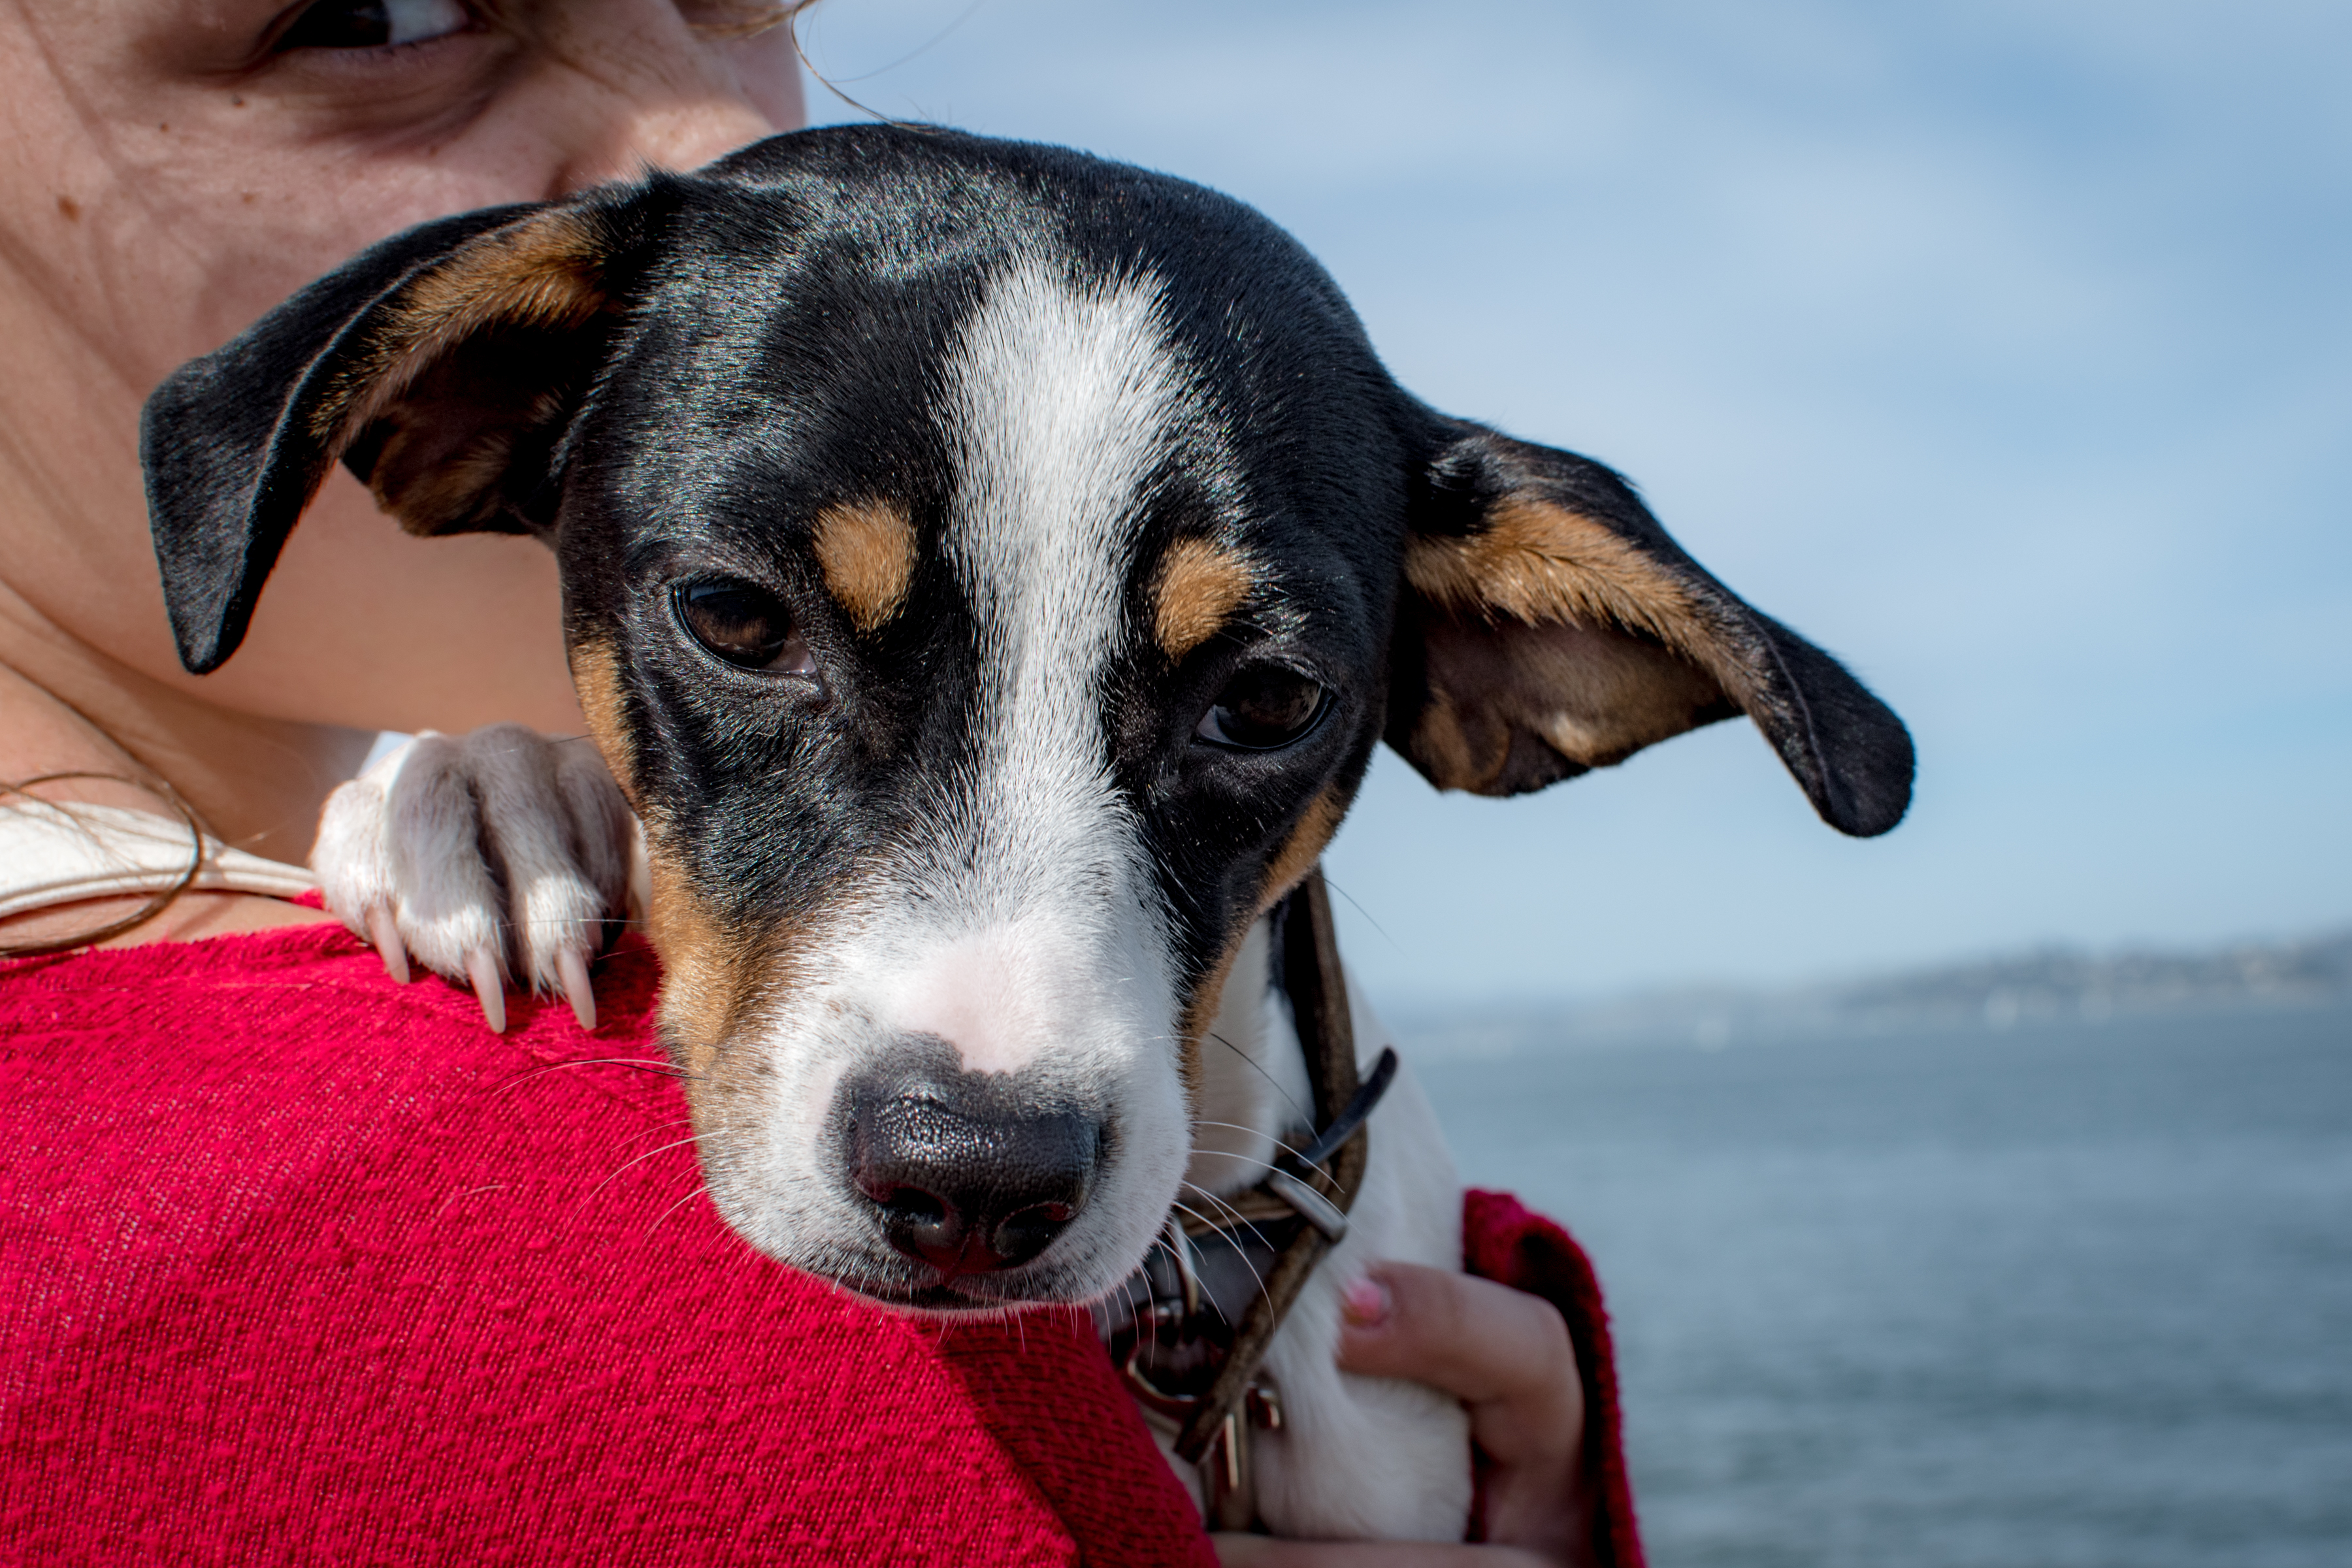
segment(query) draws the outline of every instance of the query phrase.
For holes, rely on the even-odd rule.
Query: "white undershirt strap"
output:
[[[123,808],[76,803],[65,805],[17,796],[0,803],[0,919],[86,900],[127,894],[152,894],[171,888],[184,875],[196,847],[186,824],[173,818]],[[289,899],[317,888],[317,879],[308,868],[266,859],[205,837],[203,863],[191,886],[193,889],[232,891]]]

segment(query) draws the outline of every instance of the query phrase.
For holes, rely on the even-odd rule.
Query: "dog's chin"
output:
[[[830,1270],[813,1271],[847,1292],[895,1311],[925,1317],[1001,1319],[1008,1314],[1034,1309],[1083,1307],[1103,1292],[1065,1270],[1024,1268],[1002,1275],[968,1275],[947,1279],[926,1266],[911,1265],[893,1255],[890,1264],[850,1276]]]
[[[901,1292],[883,1292],[867,1286],[845,1288],[885,1309],[913,1316],[953,1320],[974,1319],[1000,1319],[1010,1313],[1058,1303],[1046,1299],[979,1294],[950,1283],[909,1288]]]

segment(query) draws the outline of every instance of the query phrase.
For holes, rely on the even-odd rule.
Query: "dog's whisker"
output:
[[[1289,1106],[1293,1112],[1305,1117],[1307,1113],[1291,1094],[1255,1058],[1218,1033],[1212,1030],[1205,1032],[1207,1037],[1224,1047],[1265,1079]]]
[[[1251,1220],[1228,1200],[1187,1181],[1182,1184],[1231,1216],[1231,1229],[1246,1230],[1263,1243],[1272,1245],[1255,1221]]]
[[[1171,1204],[1172,1207],[1213,1228],[1216,1228],[1213,1221],[1178,1200]],[[1265,1281],[1258,1274],[1254,1264],[1249,1261],[1246,1254],[1236,1254],[1241,1257],[1244,1267],[1248,1269],[1256,1284],[1260,1296],[1266,1293]],[[1226,1310],[1223,1303],[1217,1303],[1220,1312]]]
[[[1205,1191],[1187,1181],[1184,1184],[1210,1203],[1223,1209],[1232,1215],[1234,1229],[1246,1229],[1262,1243],[1271,1246],[1271,1242],[1254,1222],[1244,1216],[1229,1202]],[[1266,1294],[1265,1282],[1250,1261],[1246,1253],[1237,1253],[1250,1271],[1261,1295]]]
[[[1279,1167],[1265,1161],[1238,1154],[1226,1154],[1214,1151],[1209,1151],[1204,1152],[1230,1160],[1245,1167],[1254,1166],[1269,1173],[1277,1172]],[[1328,1178],[1330,1174],[1328,1165],[1314,1167]],[[1187,1181],[1186,1185],[1193,1184]]]
[[[677,1079],[693,1079],[701,1076],[658,1058],[581,1058],[545,1065],[514,1075],[493,1087],[491,1093],[502,1093],[522,1083],[544,1075],[574,1068],[603,1065],[625,1066],[633,1069]]]
[[[1249,1065],[1249,1068],[1267,1082],[1267,1086],[1273,1086],[1273,1089],[1291,1108],[1291,1111],[1312,1121],[1312,1117],[1307,1117],[1307,1110],[1297,1102],[1288,1089],[1284,1089],[1282,1082],[1275,1079],[1273,1072],[1267,1072],[1265,1065],[1248,1051],[1244,1051],[1215,1030],[1205,1030],[1206,1039],[1213,1039]]]
[[[1196,1119],[1190,1124],[1195,1128],[1207,1127],[1225,1128],[1264,1137],[1276,1149],[1304,1161],[1304,1152],[1275,1135],[1244,1125],[1206,1119]],[[1255,1164],[1270,1171],[1276,1168],[1263,1160],[1219,1150],[1208,1150],[1202,1152],[1250,1164]]]
[[[691,1202],[694,1198],[707,1194],[709,1190],[707,1184],[698,1184],[695,1189],[668,1206],[646,1231],[648,1237],[679,1208]]]
[[[659,1136],[672,1129],[690,1123],[691,1119],[682,1117],[657,1123],[620,1142],[619,1148],[625,1149],[646,1139]]]
[[[1326,885],[1331,892],[1344,900],[1386,941],[1402,955],[1407,951],[1370,912],[1362,903],[1352,896],[1343,886],[1330,879],[1327,873]]]
[[[690,1135],[645,1152],[635,1156],[604,1178],[583,1197],[575,1207],[575,1214],[605,1187],[636,1164],[671,1150],[692,1144],[698,1140],[695,1134]]]
[[[1157,1311],[1150,1309],[1151,1304],[1147,1300],[1147,1310],[1143,1315],[1142,1321],[1155,1350],[1161,1345],[1164,1326]],[[1155,1238],[1151,1249],[1166,1253],[1174,1266],[1181,1271],[1183,1265],[1173,1247],[1164,1239]]]
[[[509,910],[495,923],[506,930],[530,930],[600,926],[616,921],[623,917],[599,915],[579,916],[549,915],[525,918],[517,917]]]

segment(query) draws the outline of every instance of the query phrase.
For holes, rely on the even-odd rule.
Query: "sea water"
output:
[[[1471,1184],[1507,1188],[1569,1225],[1593,1255],[1615,1316],[1637,1502],[1656,1568],[2352,1568],[2352,1009],[2182,1015],[1770,1044],[1541,1051],[1418,1063]]]

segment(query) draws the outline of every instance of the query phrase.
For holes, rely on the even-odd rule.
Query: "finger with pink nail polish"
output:
[[[1385,1325],[1392,1313],[1393,1302],[1388,1288],[1377,1279],[1364,1277],[1349,1282],[1341,1291],[1342,1316],[1348,1326],[1357,1329],[1376,1329]]]

